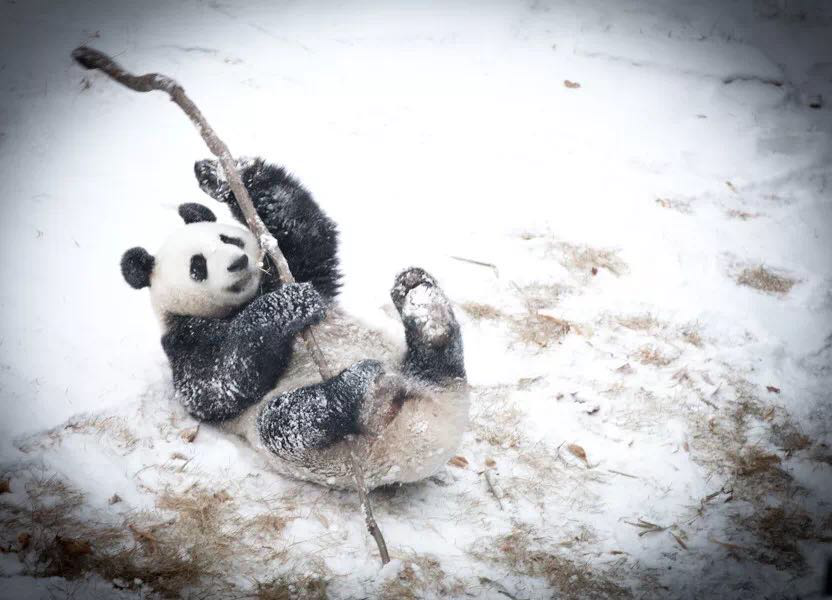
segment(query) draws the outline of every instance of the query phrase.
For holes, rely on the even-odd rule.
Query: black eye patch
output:
[[[208,277],[207,268],[207,263],[205,258],[201,253],[196,255],[192,256],[190,263],[190,277],[196,281],[204,281]]]
[[[244,243],[242,239],[234,237],[230,237],[220,233],[220,240],[224,243],[233,245],[241,249],[245,248],[244,247]]]

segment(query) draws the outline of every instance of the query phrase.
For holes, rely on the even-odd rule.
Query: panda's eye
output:
[[[224,243],[233,245],[241,249],[245,248],[244,247],[244,243],[242,239],[235,237],[230,237],[220,233],[220,240]]]
[[[192,256],[190,263],[190,277],[196,281],[204,281],[208,277],[207,268],[207,263],[205,258],[201,253],[196,255]]]

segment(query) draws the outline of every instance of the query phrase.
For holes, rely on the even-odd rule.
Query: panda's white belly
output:
[[[436,473],[454,454],[468,425],[468,385],[461,382],[449,387],[438,388],[418,384],[395,418],[373,440],[363,435],[355,439],[354,449],[365,470],[365,478],[370,488],[390,483],[417,481]],[[335,487],[352,487],[348,444],[345,440],[314,454],[302,466],[280,459],[261,442],[256,420],[263,403],[276,395],[321,381],[321,376],[302,343],[298,342],[289,366],[274,389],[261,400],[237,418],[223,423],[222,428],[243,437],[268,460],[272,468],[284,475]],[[363,359],[374,359],[382,362],[390,373],[397,372],[405,350],[403,343],[397,343],[380,332],[372,330],[335,308],[321,325],[315,329],[316,339],[333,372],[337,373]]]

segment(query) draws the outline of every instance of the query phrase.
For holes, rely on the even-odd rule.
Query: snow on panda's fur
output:
[[[405,327],[405,347],[343,313],[333,302],[339,287],[336,228],[303,187],[281,169],[258,160],[240,162],[242,178],[262,219],[278,241],[299,284],[280,284],[273,269],[259,268],[257,242],[247,229],[219,224],[208,207],[186,203],[178,209],[186,225],[172,235],[154,257],[143,248],[131,248],[122,257],[122,275],[136,289],[149,286],[152,303],[163,327],[162,344],[171,365],[176,396],[191,416],[242,436],[282,474],[335,487],[352,487],[346,436],[353,435],[369,486],[416,481],[436,473],[453,454],[468,423],[468,397],[460,330],[448,300],[432,276],[415,267],[398,274],[390,295]],[[205,160],[194,165],[201,188],[216,200],[228,203],[237,219],[243,220],[236,202],[215,161]],[[292,350],[297,332],[316,323],[316,339],[336,376],[323,382],[306,349]]]

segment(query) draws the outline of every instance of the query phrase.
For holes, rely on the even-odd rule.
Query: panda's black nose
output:
[[[248,265],[248,257],[245,253],[231,263],[228,267],[228,271],[233,272],[239,271],[245,269]]]

